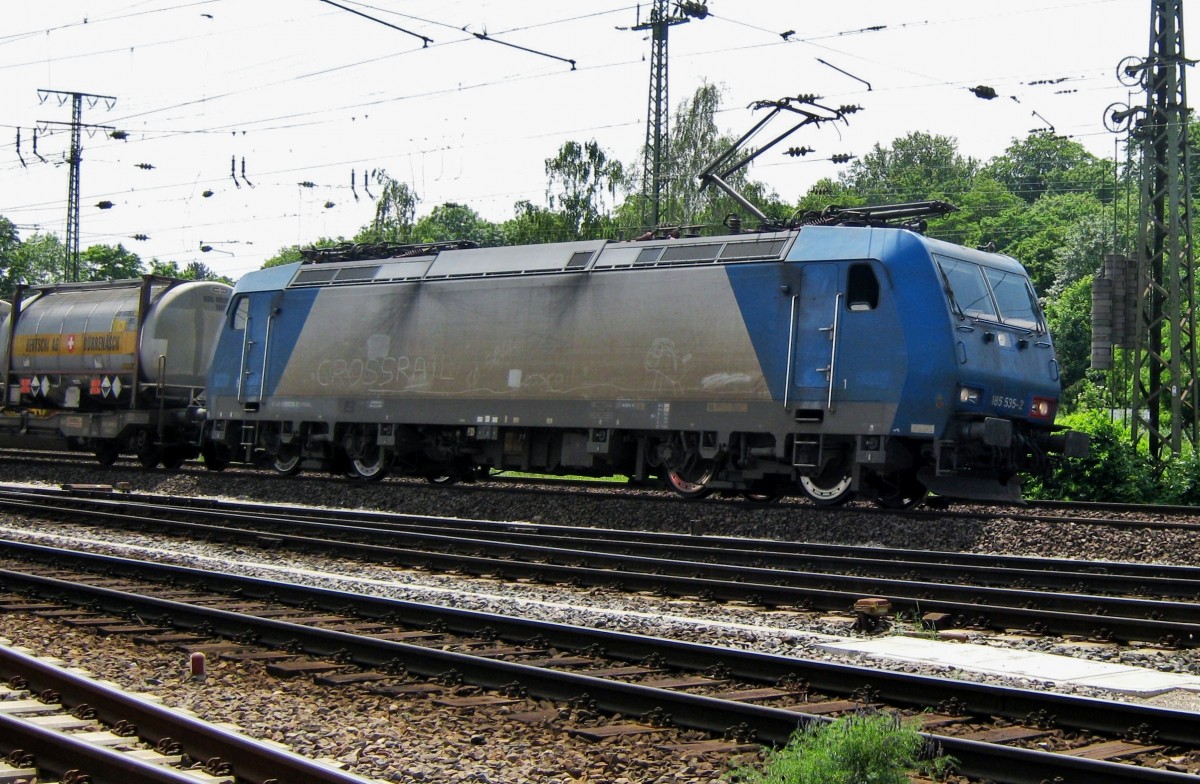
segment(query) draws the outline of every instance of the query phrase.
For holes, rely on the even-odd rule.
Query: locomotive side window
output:
[[[953,298],[953,304],[957,305],[960,313],[965,317],[997,321],[997,316],[988,287],[980,267],[975,264],[938,256],[937,261]]]
[[[984,271],[993,290],[1004,324],[1039,332],[1044,331],[1044,327],[1036,301],[1025,277],[1011,272],[989,268]]]
[[[231,328],[236,331],[240,331],[245,329],[249,320],[250,302],[249,297],[243,296],[238,298],[233,308],[231,318]]]
[[[866,311],[873,310],[878,306],[879,292],[879,283],[874,271],[869,264],[860,263],[851,265],[848,271],[847,290],[847,306],[852,311]]]

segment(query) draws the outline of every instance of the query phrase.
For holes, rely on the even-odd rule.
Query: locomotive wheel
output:
[[[669,469],[664,473],[665,482],[670,489],[682,498],[690,500],[703,498],[711,493],[711,489],[707,485],[716,472],[716,461],[695,461],[688,469]]]
[[[433,485],[437,485],[446,486],[454,484],[460,481],[460,477],[452,474],[439,474],[437,475],[428,475],[425,477],[428,482]]]
[[[768,505],[779,501],[782,497],[782,493],[773,492],[769,493],[753,492],[743,492],[742,497],[749,503],[760,505]]]
[[[819,477],[808,477],[802,476],[799,480],[799,485],[802,492],[810,501],[819,506],[839,506],[844,504],[852,498],[854,494],[851,488],[851,476],[838,477],[832,481],[826,481]]]
[[[186,458],[183,449],[166,448],[162,452],[161,462],[163,467],[168,470],[178,470],[182,465]]]
[[[271,467],[277,472],[286,476],[292,476],[298,474],[301,470],[303,459],[299,453],[292,455],[277,455],[272,458],[271,463]]]
[[[205,469],[216,472],[225,470],[229,465],[230,461],[227,449],[215,445],[206,441],[202,447],[201,451]]]
[[[115,443],[105,440],[96,442],[95,447],[95,455],[98,463],[103,466],[111,466],[116,462],[119,456],[119,450]]]
[[[912,474],[902,474],[897,476],[895,485],[887,487],[873,502],[881,508],[892,510],[906,510],[914,508],[922,503],[928,494],[928,489]]]
[[[364,455],[364,457],[352,459],[350,471],[353,478],[364,481],[379,481],[387,475],[388,470],[387,453],[382,447],[375,446],[372,454]]]

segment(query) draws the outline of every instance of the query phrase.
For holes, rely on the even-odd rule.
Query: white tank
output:
[[[11,313],[4,321],[3,337],[12,335],[10,363],[7,339],[0,351],[8,371],[9,402],[13,404],[15,387],[25,402],[75,408],[83,401],[91,407],[130,405],[129,392],[136,377],[137,385],[157,385],[166,400],[186,400],[204,385],[205,375],[232,289],[225,284],[203,281],[175,283],[136,280],[97,284],[74,284],[31,289],[22,300],[15,329],[10,332]],[[140,299],[144,290],[149,294],[143,313]]]

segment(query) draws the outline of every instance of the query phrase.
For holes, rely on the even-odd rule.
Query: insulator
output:
[[[317,186],[314,182],[305,180],[297,184],[301,187],[308,188],[314,188]]]
[[[95,205],[100,209],[105,210],[110,209],[114,206],[112,201],[104,200],[99,202]]]
[[[784,154],[794,157],[800,156],[804,156],[811,152],[816,151],[812,148],[806,147],[791,147],[786,150]]]
[[[148,235],[139,233],[140,234],[134,234],[132,238],[139,241],[145,241],[150,239]]]
[[[208,198],[214,195],[214,192],[211,190],[206,190],[201,193],[204,198]]]
[[[830,157],[830,161],[836,164],[842,164],[847,163],[855,157],[855,156],[848,154],[836,154]]]
[[[145,170],[151,170],[155,168],[154,164],[144,163],[139,163],[135,165],[137,168]]]
[[[128,135],[127,132],[120,130],[115,130],[110,133],[110,137],[117,140],[126,140]]]
[[[995,89],[989,86],[980,85],[969,89],[974,94],[978,97],[985,100],[991,100],[999,96],[998,95]]]

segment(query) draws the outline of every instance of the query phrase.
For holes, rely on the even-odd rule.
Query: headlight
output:
[[[1053,419],[1055,415],[1057,406],[1057,401],[1049,398],[1034,397],[1031,401],[1029,412],[1030,418],[1045,419]]]
[[[972,405],[978,405],[982,398],[982,390],[963,386],[959,388],[958,400],[961,404]]]

